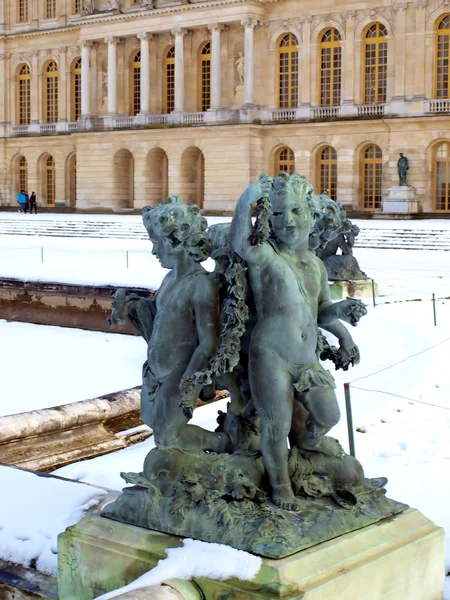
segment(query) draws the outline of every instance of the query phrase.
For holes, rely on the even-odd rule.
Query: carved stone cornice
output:
[[[407,4],[405,3],[397,3],[392,9],[393,13],[396,14],[402,13],[406,12],[407,6]]]
[[[348,10],[343,13],[343,16],[346,22],[347,21],[353,19],[355,19],[357,12],[356,10]]]

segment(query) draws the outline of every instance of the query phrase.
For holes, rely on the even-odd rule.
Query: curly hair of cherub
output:
[[[197,262],[202,262],[210,256],[211,250],[211,244],[206,232],[208,225],[207,220],[201,216],[199,207],[195,205],[186,205],[180,196],[168,196],[167,202],[162,202],[154,207],[147,206],[142,209],[143,223],[150,236],[155,235],[169,238],[174,246],[183,245],[189,255]]]
[[[280,171],[275,179],[273,179],[271,191],[269,197],[270,200],[284,196],[288,191],[292,190],[297,195],[302,198],[305,198],[313,221],[318,210],[316,204],[314,197],[314,192],[312,184],[308,182],[305,176],[294,173],[290,175],[284,171]]]

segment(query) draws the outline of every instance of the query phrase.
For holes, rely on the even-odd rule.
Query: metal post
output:
[[[432,296],[433,310],[434,322],[434,326],[437,326],[436,311],[435,295],[433,292]]]
[[[352,411],[351,407],[350,388],[350,383],[344,383],[344,389],[346,409],[347,422],[350,453],[355,458],[355,449],[353,428]]]
[[[129,266],[129,253],[127,249],[126,254],[126,267],[128,270]]]
[[[372,278],[371,282],[372,288],[373,304],[374,308],[376,306],[375,295],[375,290],[374,281]]]
[[[44,263],[44,250],[42,246],[41,249],[41,263]]]

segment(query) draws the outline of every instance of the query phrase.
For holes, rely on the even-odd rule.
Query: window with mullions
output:
[[[434,154],[433,169],[435,209],[439,211],[450,211],[450,142],[444,142],[437,146]]]
[[[450,50],[450,15],[446,15],[439,23],[437,32],[436,49],[435,74],[435,99],[449,99],[449,72]]]
[[[81,57],[75,61],[73,68],[72,75],[72,121],[77,121],[81,116]]]
[[[173,111],[175,107],[175,49],[173,45],[168,51],[166,55],[164,67],[165,71],[164,100],[164,112],[167,114]]]
[[[387,82],[387,32],[385,27],[380,23],[375,23],[367,30],[364,47],[364,104],[377,104],[386,102]]]
[[[320,106],[338,106],[341,102],[341,68],[342,64],[341,51],[341,38],[339,33],[335,28],[331,28],[324,33],[321,40],[320,48],[321,62],[320,85]]]
[[[47,19],[51,19],[56,18],[56,0],[46,0],[45,14],[45,18]]]
[[[52,156],[47,159],[45,167],[46,168],[45,179],[45,200],[47,205],[54,205],[55,201],[55,162]]]
[[[19,182],[18,180],[20,190],[28,190],[28,168],[26,158],[22,156],[20,159],[19,164]]]
[[[207,111],[211,105],[211,43],[207,42],[203,47],[201,53],[201,62],[200,85],[200,100],[201,98],[200,109],[202,112]]]
[[[131,113],[133,117],[140,112],[141,92],[141,52],[137,51],[133,56],[132,65],[132,109]]]
[[[295,157],[294,153],[291,148],[285,147],[280,149],[277,153],[275,157],[275,176],[281,171],[288,173],[290,175],[295,172]]]
[[[82,11],[82,0],[74,0],[73,5],[73,14],[80,14]]]
[[[278,106],[280,109],[291,108],[297,108],[298,104],[298,40],[294,34],[291,33],[284,35],[279,44],[278,55],[279,84],[278,86]]]
[[[31,114],[31,95],[30,91],[31,77],[28,65],[23,65],[19,68],[18,85],[18,124],[22,125],[26,125],[30,124]]]
[[[45,77],[45,122],[49,123],[53,123],[57,122],[58,116],[58,67],[54,61],[50,61],[47,66]]]
[[[320,153],[319,166],[320,193],[327,192],[328,196],[333,200],[336,201],[337,197],[337,154],[334,148],[330,146],[326,146]]]
[[[29,16],[29,11],[28,0],[19,0],[17,6],[17,21],[20,23],[24,23],[28,22]]]
[[[363,209],[380,210],[382,206],[382,150],[377,146],[372,144],[363,150],[362,169]]]

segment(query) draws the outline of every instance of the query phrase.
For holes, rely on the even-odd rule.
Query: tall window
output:
[[[82,0],[74,0],[73,3],[73,14],[80,14],[82,11]]]
[[[20,23],[24,23],[28,22],[29,16],[29,11],[28,0],[20,0],[18,1],[17,10],[17,21]]]
[[[45,13],[45,18],[47,19],[51,19],[56,18],[56,0],[46,0]]]
[[[336,201],[337,195],[337,155],[335,150],[332,146],[327,146],[320,152],[319,167],[320,193],[326,191],[332,200]]]
[[[172,112],[175,107],[175,48],[171,47],[167,52],[164,67],[165,71],[164,100],[164,111],[166,114]]]
[[[434,184],[435,210],[450,210],[450,144],[448,141],[437,146],[435,151],[433,168]]]
[[[19,164],[19,182],[18,180],[20,190],[28,190],[28,170],[26,158],[22,156],[20,159]]]
[[[280,109],[287,108],[297,108],[298,102],[298,40],[294,34],[289,33],[282,38],[279,45],[279,81],[278,106]]]
[[[200,95],[201,103],[200,107],[201,111],[205,111],[209,109],[211,105],[211,43],[207,42],[203,47],[201,53],[201,62],[200,85]]]
[[[365,54],[364,69],[364,104],[374,104],[386,102],[387,80],[387,32],[385,27],[380,23],[376,23],[370,26],[366,34],[364,49]]]
[[[46,171],[45,174],[45,200],[47,205],[54,205],[55,201],[55,164],[54,160],[51,155],[46,161],[45,166]]]
[[[133,56],[131,74],[132,72],[132,109],[131,113],[133,117],[140,112],[141,92],[141,51],[136,51]]]
[[[382,151],[377,145],[371,145],[363,150],[362,169],[363,209],[379,210],[382,206]]]
[[[45,76],[45,121],[48,123],[55,123],[58,118],[58,69],[56,64],[54,61],[50,61],[47,66]]]
[[[435,84],[435,98],[440,99],[449,98],[449,72],[450,50],[450,15],[446,15],[440,22],[438,26],[436,46]]]
[[[320,87],[320,106],[338,106],[341,102],[341,68],[342,64],[341,49],[341,38],[339,33],[336,29],[332,28],[326,31],[322,37],[320,46],[321,62]]]
[[[73,66],[72,77],[72,112],[71,121],[77,121],[81,116],[81,58],[77,58]]]
[[[24,64],[19,68],[18,87],[18,123],[22,125],[26,125],[30,124],[30,70],[28,66]]]
[[[275,159],[275,175],[281,171],[288,173],[290,175],[295,172],[295,157],[294,153],[290,147],[284,147],[279,150],[276,154]]]

